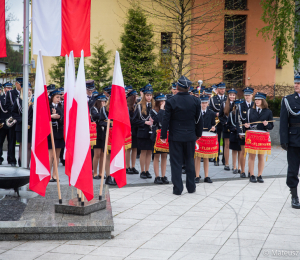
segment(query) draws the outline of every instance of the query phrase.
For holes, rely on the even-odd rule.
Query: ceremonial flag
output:
[[[117,50],[116,53],[114,69],[111,95],[110,100],[109,119],[113,120],[112,139],[111,149],[110,166],[110,174],[114,177],[119,188],[123,187],[127,183],[126,178],[125,151],[125,138],[131,135],[131,127],[129,118],[129,114],[127,106],[124,84],[120,62],[119,54]]]
[[[93,190],[93,178],[91,160],[90,134],[89,123],[89,111],[86,98],[86,88],[84,66],[84,54],[82,50],[78,71],[75,90],[73,102],[72,107],[73,112],[70,115],[69,129],[74,126],[75,131],[75,135],[73,137],[71,134],[67,136],[67,140],[74,143],[73,159],[72,164],[70,179],[70,184],[81,190],[84,194],[88,201],[92,200],[94,195]]]
[[[90,16],[91,0],[32,0],[32,22],[33,54],[37,54],[40,49],[41,49],[44,56],[64,56],[74,50],[74,57],[80,57],[80,52],[83,48],[85,56],[90,56]]]
[[[65,148],[65,174],[69,176],[70,178],[71,173],[71,169],[73,161],[74,145],[75,132],[76,122],[76,117],[75,113],[72,108],[75,88],[75,69],[73,51],[71,51],[69,58],[68,66],[65,70],[65,81],[65,85],[64,92],[65,90],[64,99],[64,115],[65,120],[64,125]],[[70,117],[73,113],[74,120],[72,121],[72,125],[70,128]]]
[[[48,97],[43,65],[41,50],[38,55],[36,71],[35,86],[35,92],[33,110],[32,138],[31,156],[30,175],[29,188],[40,195],[45,197],[46,188],[50,179],[50,166],[49,162],[48,141],[47,137],[50,135],[50,121],[51,121]]]
[[[5,0],[0,0],[0,59],[1,57],[5,57],[7,56],[6,51],[6,38],[5,21]]]

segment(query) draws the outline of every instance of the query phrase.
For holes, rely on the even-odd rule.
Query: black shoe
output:
[[[57,180],[53,178],[48,182],[57,182]]]
[[[16,167],[16,164],[15,163],[11,163],[12,168],[13,167]]]
[[[130,168],[126,168],[126,174],[133,174],[133,172]]]
[[[140,177],[140,178],[144,179],[148,179],[147,178],[146,172],[141,172]]]
[[[162,177],[161,179],[164,185],[165,184],[169,184],[169,181],[166,176]]]
[[[244,172],[240,174],[241,179],[242,178],[246,178],[246,174]]]
[[[235,168],[233,171],[233,174],[237,174],[238,172],[237,168],[236,170]]]
[[[200,177],[196,177],[195,179],[195,183],[200,183]]]
[[[92,177],[94,178],[92,179],[101,179],[101,176],[97,175]]]
[[[205,177],[204,180],[204,182],[211,183],[213,183],[211,179],[209,178],[211,177]]]
[[[240,174],[241,173],[241,169],[238,169],[238,173]]]
[[[134,174],[139,174],[139,172],[134,168],[136,167],[132,167],[131,170],[133,173]]]
[[[201,158],[201,162],[203,162],[203,158]]]
[[[157,184],[163,184],[163,180],[162,182],[161,177],[155,177],[154,183]]]
[[[229,171],[230,171],[230,167],[228,166],[224,166],[224,170]]]
[[[253,183],[256,183],[257,181],[255,176],[253,175],[251,175],[249,181]]]
[[[291,194],[292,195],[291,204],[292,208],[299,209],[300,209],[300,205],[299,200],[297,193],[297,187],[295,188],[290,188]]]
[[[61,162],[64,167],[65,165],[65,160],[60,160],[60,162]]]
[[[114,179],[113,180],[111,176],[107,176],[105,183],[105,184],[114,186],[117,185]]]
[[[177,192],[173,191],[173,194],[178,196],[182,195],[179,193],[175,193]]]
[[[222,163],[225,167],[225,158],[222,159]]]
[[[2,161],[0,161],[0,165],[2,165]]]
[[[209,158],[209,162],[215,162],[215,159],[213,158]]]
[[[138,153],[136,157],[138,160],[140,157],[140,155]]]
[[[258,176],[257,178],[257,182],[262,183],[264,183],[264,181],[262,177],[263,176]]]
[[[217,161],[215,161],[214,164],[214,166],[219,166],[219,162]]]
[[[150,171],[146,171],[146,177],[150,179],[151,177],[152,179],[152,175],[148,172]]]
[[[248,178],[250,178],[250,172],[248,172]]]
[[[192,191],[188,191],[188,193],[195,193],[196,192],[196,188]]]

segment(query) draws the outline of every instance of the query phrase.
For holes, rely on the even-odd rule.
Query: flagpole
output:
[[[106,161],[107,150],[108,142],[109,133],[110,123],[110,119],[108,119],[107,124],[106,134],[105,143],[104,151],[103,162],[101,173],[101,181],[100,185],[99,200],[102,200],[103,185],[104,181],[104,173]]]
[[[50,121],[51,138],[52,147],[53,159],[53,171],[56,175],[57,187],[58,190],[59,204],[62,204],[61,192],[60,185],[59,176],[58,172],[57,161],[55,149],[55,146],[53,134],[52,122]]]

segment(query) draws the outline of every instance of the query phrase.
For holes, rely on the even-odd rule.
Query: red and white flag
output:
[[[84,60],[84,55],[82,50],[82,52],[78,70],[75,90],[73,102],[72,107],[72,112],[70,116],[69,128],[73,128],[75,131],[71,134],[68,133],[67,140],[74,143],[74,146],[72,158],[73,158],[70,179],[70,185],[74,186],[82,191],[89,202],[94,197],[93,188],[93,178],[91,160],[90,135],[89,122],[89,111],[86,98],[86,85],[85,81]]]
[[[45,197],[46,188],[50,179],[50,167],[49,160],[48,143],[47,138],[50,133],[50,121],[51,121],[48,97],[46,84],[44,72],[43,62],[41,52],[39,52],[37,62],[35,84],[35,93],[33,109],[32,139],[31,156],[30,175],[29,188],[40,195]]]
[[[2,57],[6,57],[6,38],[5,21],[5,0],[0,0],[0,58]]]
[[[33,54],[37,54],[40,49],[44,56],[64,56],[74,50],[74,57],[80,57],[82,48],[86,56],[90,56],[90,18],[91,0],[32,0],[32,22]]]
[[[131,128],[126,98],[124,84],[120,62],[119,54],[117,50],[116,52],[114,69],[111,95],[110,100],[109,119],[113,120],[112,139],[111,149],[110,166],[110,174],[114,177],[119,188],[120,188],[127,184],[126,176],[125,153],[125,138],[131,135]]]

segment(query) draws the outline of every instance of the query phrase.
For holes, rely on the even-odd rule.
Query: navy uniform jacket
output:
[[[96,101],[94,97],[92,96],[91,96],[88,102],[88,106],[90,111],[91,109],[95,103]]]
[[[91,112],[91,116],[94,122],[96,123],[97,127],[97,139],[104,140],[105,140],[106,128],[107,124],[105,121],[106,119],[104,114],[105,112],[105,106],[100,109],[100,111],[95,107],[93,106],[90,111]],[[101,119],[103,120],[100,120]]]
[[[5,102],[5,109],[9,111],[10,117],[11,115],[11,114],[13,107],[14,104],[16,99],[19,97],[19,92],[15,89],[13,89],[11,90],[6,93]]]
[[[1,95],[0,98],[0,124],[4,123],[3,128],[3,129],[7,129],[9,128],[6,124],[6,119],[8,119],[10,117],[11,113],[7,110],[5,108],[5,101],[6,97],[5,95]]]
[[[300,116],[294,115],[291,113],[299,113],[300,111],[300,98],[296,92],[295,93],[287,96],[283,98],[281,106],[280,119],[280,143],[283,144],[287,144],[292,147],[300,147],[300,127],[293,127],[289,125],[292,124],[300,124]],[[288,102],[289,106],[292,111],[290,111],[288,107],[287,109],[285,102],[285,98]]]
[[[137,136],[138,127],[134,125],[133,121],[134,113],[134,109],[133,111],[129,111],[129,114],[131,126],[131,130],[132,136]]]
[[[226,128],[228,129],[227,126],[228,117],[226,116],[224,112],[225,106],[225,101],[224,101],[221,106],[220,108],[219,117],[220,123],[217,125],[221,125],[220,124],[224,126],[222,127],[227,127],[222,129],[225,129],[226,132]],[[234,106],[234,102],[233,101],[230,105],[230,112],[232,111]]]
[[[203,119],[203,130],[205,131],[209,131],[215,124],[215,113],[207,107],[206,113],[204,114]]]
[[[14,103],[12,111],[12,117],[17,120],[15,131],[20,132],[22,132],[22,100],[19,98],[17,98]],[[31,106],[29,106],[28,113],[28,124],[32,129],[33,113],[33,107]]]
[[[210,100],[209,105],[209,109],[210,109],[215,112],[215,114],[220,112],[222,102],[219,96],[217,95],[213,96]],[[217,128],[222,129],[222,125],[220,122],[217,126]],[[224,97],[223,101],[224,103],[227,99],[227,97],[225,94]]]
[[[190,95],[188,92],[179,92],[170,99],[166,101],[165,108],[165,113],[163,119],[161,134],[161,139],[167,139],[167,131],[169,128],[169,140],[173,141],[184,142],[188,142],[195,141],[202,136],[203,126],[203,119],[201,113],[200,99]]]
[[[147,108],[147,113],[146,115],[141,113],[142,109],[141,104],[137,104],[136,108],[135,109],[132,121],[134,126],[137,127],[138,127],[137,134],[137,138],[150,138],[150,133],[149,133],[151,129],[150,126],[145,124],[145,121],[149,121],[150,119],[150,117],[151,105],[148,105]],[[146,119],[148,120],[143,120]]]
[[[105,140],[106,134],[107,124],[109,113],[106,109],[106,106],[103,106],[100,110],[99,120],[97,124],[98,125],[101,127],[102,134],[100,138],[101,140]],[[112,127],[113,120],[110,120],[110,127]],[[97,129],[97,134],[98,132],[98,127]]]
[[[56,114],[60,115],[60,117],[59,119],[55,119],[51,118],[52,123],[53,133],[54,139],[60,139],[64,138],[64,110],[63,106],[59,103],[55,109],[53,105],[54,104],[50,104],[50,115],[54,114],[53,113],[52,111],[53,107],[56,111]]]
[[[242,132],[240,128],[240,125],[238,121],[238,115],[239,111],[235,110],[236,111],[231,111],[228,118],[227,122],[227,126],[230,131],[230,142],[239,142],[239,133],[243,133]],[[241,122],[243,123],[241,116],[240,118]]]
[[[247,114],[246,123],[249,123],[259,121],[272,121],[273,119],[272,111],[271,110],[266,108],[261,110],[260,114],[258,113],[256,109],[252,108],[248,110]],[[274,126],[273,122],[269,122],[267,126],[264,126],[263,123],[253,124],[250,125],[250,129],[249,127],[248,130],[261,130],[263,131],[272,130]]]

